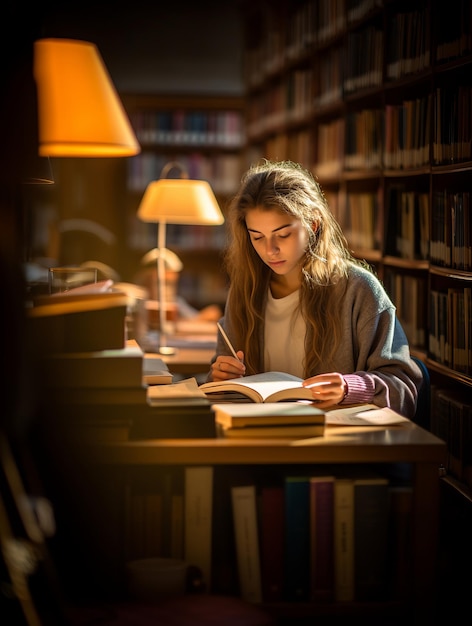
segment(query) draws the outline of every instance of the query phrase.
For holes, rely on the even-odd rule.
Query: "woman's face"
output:
[[[246,225],[253,247],[263,262],[279,276],[286,276],[300,272],[300,259],[304,256],[308,243],[308,236],[299,219],[275,209],[271,210],[256,208],[248,210],[246,217]]]

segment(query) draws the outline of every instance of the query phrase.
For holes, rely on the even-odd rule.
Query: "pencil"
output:
[[[231,352],[234,357],[239,361],[236,351],[230,341],[226,333],[219,322],[217,322],[217,327],[227,346]]]

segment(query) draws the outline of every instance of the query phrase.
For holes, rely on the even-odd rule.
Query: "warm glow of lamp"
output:
[[[37,85],[38,107],[39,155],[54,157],[121,157],[132,156],[140,153],[140,147],[120,99],[96,46],[89,42],[65,39],[42,39],[34,43],[34,75]]]
[[[169,162],[163,169],[159,180],[151,182],[146,189],[138,209],[137,215],[142,221],[158,223],[157,238],[157,247],[159,251],[166,249],[166,224],[221,225],[225,220],[209,183],[202,180],[189,179],[188,174],[181,164],[174,162]],[[163,354],[170,354],[176,351],[167,346],[165,330],[165,300],[164,296],[165,280],[165,265],[164,254],[157,254],[159,322],[160,327],[159,344],[159,352]],[[181,178],[175,179],[166,178],[172,169],[180,169]]]

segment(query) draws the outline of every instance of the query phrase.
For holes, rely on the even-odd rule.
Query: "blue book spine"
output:
[[[294,476],[286,476],[285,481],[285,596],[288,601],[305,601],[309,600],[310,579],[310,482],[308,477]]]

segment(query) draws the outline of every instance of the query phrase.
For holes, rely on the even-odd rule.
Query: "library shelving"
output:
[[[472,229],[470,209],[472,158],[472,8],[467,0],[435,3],[430,0],[356,0],[279,2],[258,1],[245,4],[245,74],[247,107],[247,160],[263,158],[296,160],[312,171],[318,179],[354,253],[372,265],[387,288],[410,341],[412,352],[425,361],[431,375],[434,394],[447,388],[450,402],[432,402],[432,429],[441,422],[441,435],[461,457],[461,463],[449,463],[445,482],[459,487],[466,500],[472,500],[470,422],[472,375]]]
[[[235,96],[180,96],[136,94],[124,93],[122,99],[142,149],[140,154],[128,160],[126,181],[127,246],[137,260],[156,245],[156,225],[140,222],[136,215],[137,208],[148,183],[159,178],[164,167],[170,162],[178,162],[191,178],[208,180],[224,214],[228,200],[237,189],[242,171],[241,152],[245,142],[245,119],[242,99]],[[184,266],[179,281],[179,293],[195,307],[200,308],[209,304],[224,304],[226,297],[226,277],[222,274],[220,254],[225,240],[225,226],[181,226],[168,223],[167,228],[167,246],[181,258]]]

